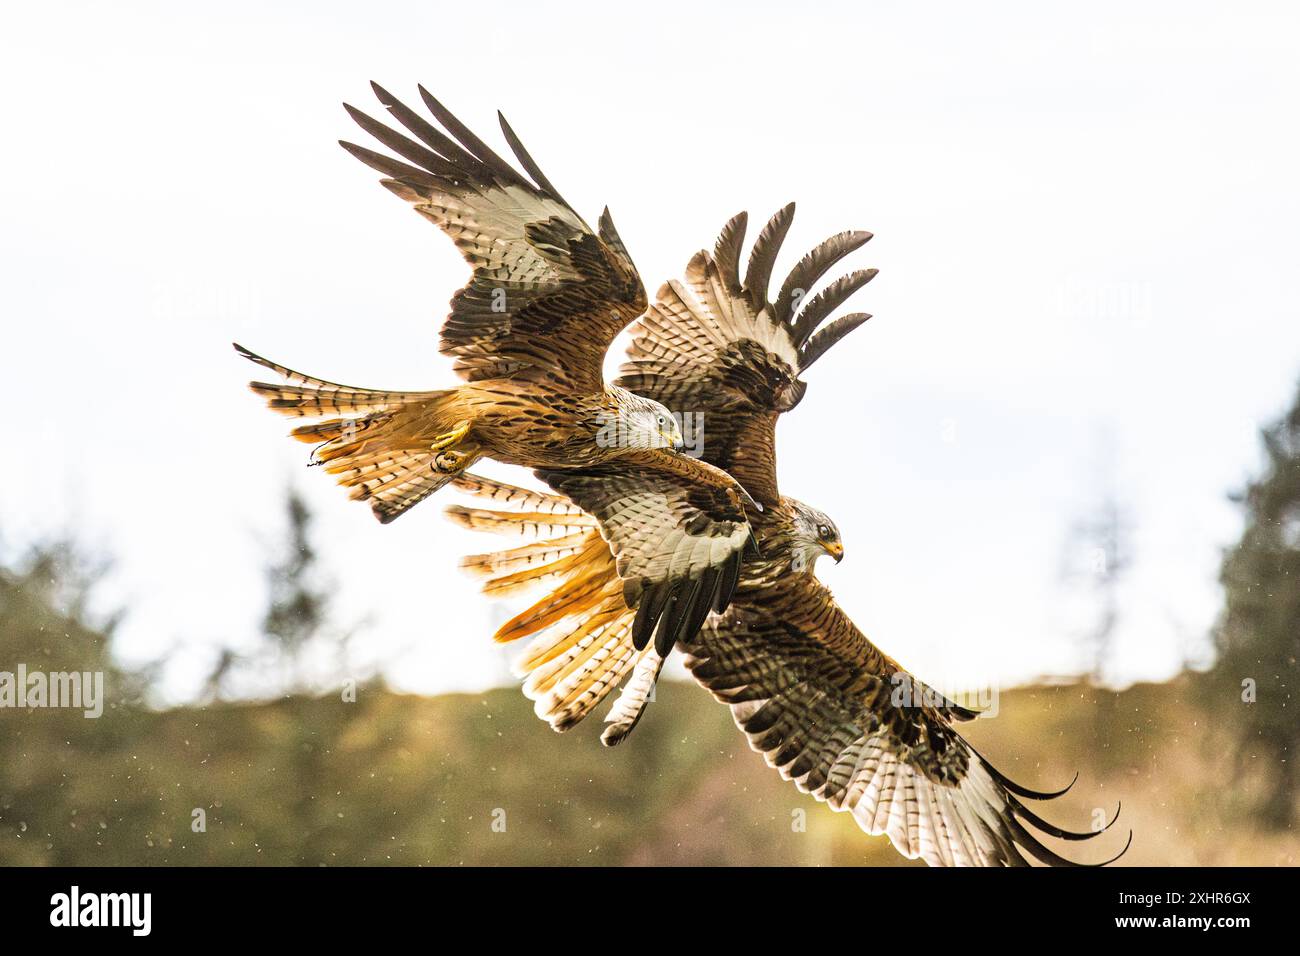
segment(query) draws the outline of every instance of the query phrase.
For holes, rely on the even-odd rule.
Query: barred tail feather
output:
[[[268,407],[289,417],[325,419],[296,426],[290,436],[316,445],[310,461],[337,477],[338,483],[349,489],[351,499],[368,501],[380,522],[388,523],[453,479],[478,457],[473,442],[464,439],[455,446],[455,465],[436,455],[430,446],[440,435],[454,428],[458,418],[457,390],[412,392],[381,391],[342,385],[308,376],[266,359],[236,344],[235,349],[245,358],[282,376],[286,383],[251,382],[250,389],[267,400]]]
[[[583,570],[583,565],[588,565],[599,550],[607,548],[597,533],[588,532],[583,535],[584,543],[582,547],[573,549],[571,553],[559,556],[543,565],[534,565],[511,573],[499,574],[481,586],[484,593],[496,596],[515,593],[553,579]]]
[[[496,631],[496,641],[532,638],[514,668],[537,715],[558,732],[574,727],[618,686],[644,656],[632,646],[631,627],[636,614],[623,603],[622,588],[612,556],[593,519],[565,497],[520,488],[467,473],[456,479],[456,487],[474,496],[521,510],[491,510],[453,505],[444,510],[451,521],[476,530],[521,536],[527,542],[514,548],[462,558],[461,567],[480,580],[482,589],[496,598],[545,585],[550,590]]]
[[[622,590],[621,582],[615,577],[611,582],[599,568],[594,573],[584,568],[574,572],[566,581],[534,605],[517,615],[498,630],[494,638],[499,642],[509,642],[536,632],[572,616],[576,616],[612,596],[621,596]]]
[[[472,530],[488,531],[504,535],[516,534],[523,536],[543,537],[563,535],[575,528],[590,528],[595,526],[595,520],[584,514],[573,515],[542,512],[504,512],[453,505],[445,509],[444,513],[447,518],[455,523]]]
[[[458,489],[479,497],[515,506],[521,509],[553,514],[570,515],[586,515],[580,508],[564,496],[521,488],[473,474],[466,473],[457,477],[453,483]],[[588,522],[594,525],[594,518]]]
[[[524,694],[534,701],[534,712],[558,731],[564,731],[577,724],[619,684],[643,654],[634,649],[630,637],[634,613],[618,604],[596,615],[599,626],[581,630],[579,640],[567,638],[565,650],[531,672],[524,686]]]
[[[530,568],[537,568],[539,575],[551,573],[547,566],[557,560],[581,552],[593,537],[599,536],[586,529],[560,537],[538,541],[508,550],[466,556],[461,559],[460,566],[468,575],[489,579],[483,585],[484,591],[495,591],[500,585],[503,578]]]

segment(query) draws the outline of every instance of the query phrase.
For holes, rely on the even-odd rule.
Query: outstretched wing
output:
[[[441,334],[441,351],[455,359],[455,368],[466,380],[516,376],[559,378],[589,390],[601,387],[603,358],[612,340],[646,308],[645,289],[606,209],[595,231],[567,204],[532,159],[504,119],[499,117],[504,136],[531,181],[504,160],[421,87],[422,100],[442,130],[375,84],[371,84],[381,103],[414,140],[345,103],[350,116],[368,133],[407,162],[344,141],[343,147],[386,177],[382,183],[448,234],[474,269],[469,283],[455,294]]]
[[[754,535],[745,513],[741,490],[727,473],[698,460],[659,450],[626,453],[615,462],[590,468],[536,471],[538,477],[596,519],[613,558],[625,606],[637,610],[629,636],[636,651],[646,648],[653,634],[655,650],[661,657],[699,630],[711,611],[725,611],[739,580],[743,553]]]
[[[738,214],[723,228],[713,253],[698,252],[688,265],[684,282],[670,281],[662,287],[649,311],[633,328],[633,340],[618,383],[666,405],[690,425],[696,412],[702,416],[703,459],[733,474],[760,503],[773,507],[779,500],[775,455],[775,425],[780,413],[796,407],[807,386],[798,377],[832,345],[870,317],[861,313],[842,316],[817,333],[816,329],[852,294],[877,275],[874,269],[854,271],[828,284],[817,296],[809,293],[836,262],[872,238],[868,232],[843,232],[824,241],[800,260],[782,283],[774,302],[769,299],[769,280],[775,259],[792,220],[795,205],[789,204],[771,219],[753,245],[743,281],[738,270],[748,214]]]
[[[782,574],[777,580],[739,590],[729,611],[683,645],[692,676],[731,709],[734,720],[756,750],[787,779],[836,810],[849,812],[868,834],[886,834],[903,855],[937,865],[1028,865],[1017,845],[1042,863],[1074,865],[1044,845],[1026,824],[1054,837],[1082,841],[1102,832],[1072,833],[1048,823],[1026,807],[1022,799],[1048,800],[1061,794],[1035,792],[1012,782],[988,764],[954,728],[953,721],[975,716],[920,683],[868,641],[812,574]]]

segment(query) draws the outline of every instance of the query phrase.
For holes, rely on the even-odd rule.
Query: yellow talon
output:
[[[470,428],[470,422],[465,419],[456,424],[452,431],[436,437],[430,448],[431,453],[436,454],[457,444],[468,432]]]

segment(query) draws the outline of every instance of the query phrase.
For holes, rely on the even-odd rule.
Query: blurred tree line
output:
[[[357,628],[342,628],[335,623],[332,596],[334,582],[322,568],[312,533],[313,515],[300,493],[292,485],[285,495],[282,540],[265,545],[271,558],[266,568],[267,606],[261,620],[260,639],[251,651],[241,653],[229,647],[223,649],[206,682],[206,696],[237,699],[248,694],[248,687],[269,683],[276,694],[309,693],[315,688],[336,684],[341,679],[355,679],[355,670],[348,654]]]
[[[293,491],[285,500],[283,533],[268,545],[267,600],[258,642],[248,651],[226,650],[213,663],[204,694],[194,705],[163,710],[149,706],[148,693],[165,661],[143,668],[124,667],[110,651],[120,616],[95,611],[94,594],[106,565],[86,559],[71,542],[57,542],[0,563],[0,670],[102,671],[106,695],[103,717],[88,720],[78,709],[0,710],[0,864],[654,863],[899,863],[894,851],[783,783],[747,748],[725,710],[696,688],[670,682],[634,740],[612,752],[597,745],[598,721],[561,737],[536,720],[517,689],[427,699],[393,694],[355,670],[348,651],[355,629],[339,625],[313,540],[311,511]],[[1294,851],[1255,838],[1252,817],[1204,798],[1221,754],[1194,755],[1196,720],[1184,698],[1211,702],[1216,733],[1236,735],[1239,776],[1259,784],[1247,793],[1268,825],[1285,830],[1293,822],[1296,796],[1294,689],[1300,610],[1300,402],[1263,434],[1269,465],[1241,497],[1248,517],[1242,540],[1224,559],[1225,608],[1215,634],[1220,658],[1209,675],[1114,692],[1085,684],[1011,691],[998,720],[977,722],[971,733],[1002,770],[1036,783],[1082,770],[1095,781],[1090,799],[1120,795],[1143,835],[1131,862],[1286,862]],[[1059,744],[1102,737],[1116,743],[1110,751]],[[1103,703],[1114,716],[1101,736],[1094,724]],[[793,809],[807,811],[807,832],[789,826]],[[1095,809],[1081,803],[1068,811],[1084,818]],[[1205,772],[1188,771],[1189,761],[1208,761]]]
[[[1245,508],[1246,527],[1239,544],[1226,554],[1221,573],[1226,603],[1214,637],[1219,658],[1211,674],[1213,686],[1209,696],[1216,717],[1237,736],[1236,772],[1259,778],[1263,788],[1256,810],[1262,820],[1279,830],[1294,824],[1300,780],[1296,749],[1300,742],[1300,699],[1296,697],[1300,643],[1300,391],[1289,412],[1261,433],[1266,459],[1264,471],[1236,498]]]
[[[149,708],[147,696],[169,661],[163,659],[141,668],[124,667],[111,652],[121,614],[95,615],[92,598],[109,565],[83,555],[72,541],[38,545],[0,568],[0,671],[102,674],[105,699],[101,717],[87,718],[81,708],[7,708],[0,712],[0,863],[128,862],[171,840],[156,829],[161,806],[168,802],[151,778],[160,768],[139,763],[143,742],[169,735],[159,730],[170,715]],[[258,753],[256,733],[231,715],[248,709],[249,690],[283,696],[330,688],[341,705],[379,687],[367,673],[349,672],[347,651],[353,632],[333,625],[329,579],[322,573],[311,533],[311,514],[301,496],[291,488],[285,498],[285,530],[267,566],[268,601],[258,642],[249,650],[223,649],[211,668],[203,698],[214,706],[196,708],[184,725],[191,733],[178,750],[163,754],[174,777],[190,761],[193,738],[216,735],[214,751],[247,752],[254,759],[283,751],[274,770],[293,783],[273,805],[310,821],[313,801],[325,785],[322,761],[352,716],[345,707],[320,707],[310,720],[298,720],[292,708],[275,724],[278,741]],[[170,829],[185,834],[221,802],[197,794]],[[294,847],[281,862],[303,862],[311,850],[311,828],[286,826],[283,832],[296,834]],[[217,755],[211,751],[198,759],[205,764]],[[119,842],[124,834],[136,845],[125,847]]]
[[[391,693],[376,681],[322,680],[328,661],[345,661],[350,631],[333,624],[329,585],[312,543],[311,514],[292,492],[286,500],[284,538],[269,548],[267,604],[258,645],[250,651],[227,650],[215,664],[202,701],[165,710],[149,706],[147,693],[161,665],[138,671],[122,666],[110,651],[117,618],[92,614],[92,597],[103,568],[64,543],[34,549],[0,569],[0,669],[103,672],[107,699],[101,718],[88,718],[77,708],[0,709],[0,865],[383,864],[654,862],[659,854],[701,852],[710,863],[828,862],[827,827],[843,832],[844,862],[897,863],[899,857],[881,841],[864,842],[849,820],[828,821],[755,759],[743,767],[755,780],[737,786],[735,760],[749,753],[724,710],[698,689],[679,685],[665,691],[661,719],[639,728],[637,746],[608,751],[591,734],[560,737],[533,716],[530,703],[514,689],[428,699]],[[264,676],[275,676],[272,700],[240,697],[245,675]],[[791,803],[804,804],[813,837],[789,827]],[[718,829],[719,794],[729,807],[727,837]],[[716,796],[683,800],[695,787]]]

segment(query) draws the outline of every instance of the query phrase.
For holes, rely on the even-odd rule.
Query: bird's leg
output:
[[[430,452],[436,455],[454,446],[462,440],[470,429],[470,421],[466,419],[458,422],[450,432],[437,436],[430,447]]]

